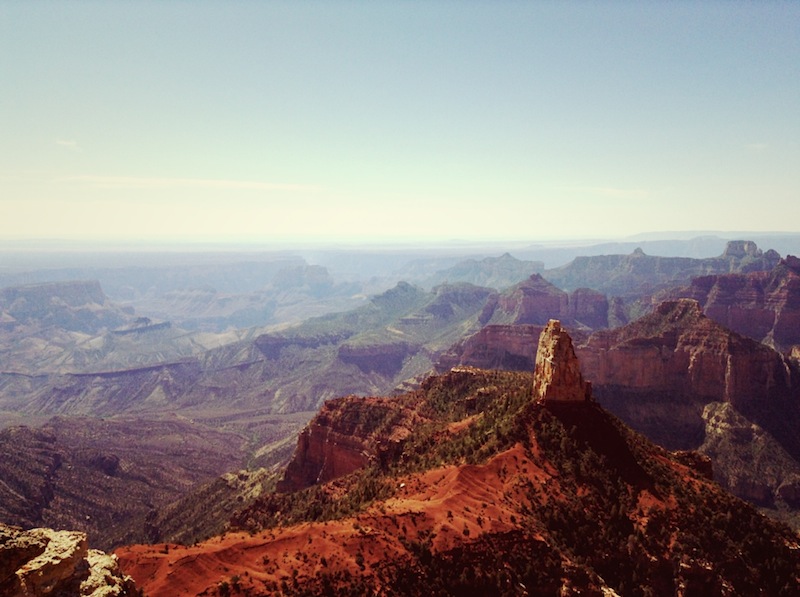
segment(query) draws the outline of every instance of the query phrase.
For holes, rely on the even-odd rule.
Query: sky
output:
[[[36,2],[0,0],[0,240],[45,239],[260,243],[314,240],[381,241],[606,238],[660,230],[800,231],[800,2],[411,2],[104,1]]]

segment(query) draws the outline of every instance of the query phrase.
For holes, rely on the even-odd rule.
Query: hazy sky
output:
[[[400,239],[409,238],[518,239],[622,235],[655,230],[800,231],[800,2],[207,2],[0,2],[0,239],[40,238],[267,241],[296,238]]]

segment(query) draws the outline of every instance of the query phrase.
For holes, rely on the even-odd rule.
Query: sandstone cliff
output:
[[[435,367],[439,373],[443,373],[458,365],[471,366],[486,369],[495,369],[529,371],[533,369],[538,338],[544,328],[542,325],[525,324],[509,325],[491,324],[483,327],[477,332],[455,345],[441,357]]]
[[[800,259],[789,256],[768,272],[704,276],[694,279],[688,287],[670,292],[671,296],[683,296],[697,300],[710,318],[731,329],[751,338],[764,342],[779,350],[788,352],[793,345],[800,344]]]
[[[85,533],[70,531],[56,531],[46,528],[25,530],[0,523],[0,597],[44,597],[48,596],[133,597],[140,595],[130,577],[123,574],[120,570],[117,558],[96,550],[89,550]]]
[[[556,318],[569,323],[574,327],[591,329],[602,328],[608,326],[608,315],[609,303],[604,294],[582,287],[570,294],[558,288],[538,274],[534,274],[524,281],[490,298],[480,317],[481,324],[521,324],[546,325],[549,319]]]
[[[378,399],[349,396],[326,402],[318,413],[300,434],[295,452],[285,471],[284,477],[278,484],[278,491],[293,491],[341,477],[399,450],[402,444],[422,418],[408,401]]]
[[[540,334],[550,319],[558,319],[570,332],[577,341],[585,339],[592,330],[607,328],[609,321],[609,302],[604,294],[582,287],[569,294],[557,288],[539,275],[535,274],[519,284],[489,298],[479,318],[482,328],[473,334],[459,340],[440,356],[435,368],[439,372],[444,372],[457,365],[525,371],[533,369],[537,343]]]
[[[576,348],[583,375],[591,381],[594,396],[605,407],[656,442],[671,449],[698,450],[714,458],[714,478],[734,494],[763,507],[772,515],[797,525],[796,509],[800,504],[800,446],[796,431],[800,421],[800,377],[797,362],[760,343],[731,331],[704,315],[699,304],[690,298],[662,302],[651,314],[620,328],[596,332]],[[547,365],[549,352],[536,362]]]
[[[699,304],[694,300],[682,299],[661,303],[652,314],[622,328],[594,333],[578,350],[584,373],[596,387],[621,387],[634,390],[651,390],[709,401],[727,402],[739,407],[780,395],[788,395],[794,386],[789,362],[772,349],[728,330],[704,315]]]

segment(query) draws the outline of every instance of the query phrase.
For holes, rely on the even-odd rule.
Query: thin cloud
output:
[[[67,182],[86,185],[98,188],[158,189],[179,188],[194,188],[240,190],[277,191],[291,191],[312,192],[321,191],[320,187],[314,185],[279,183],[256,181],[220,179],[174,178],[101,176],[85,175],[68,177],[60,180]]]
[[[766,151],[769,147],[768,143],[762,142],[758,142],[754,143],[746,144],[746,148],[753,152],[758,153],[762,153]]]
[[[79,151],[81,150],[76,140],[56,139],[55,144],[64,147],[73,151]]]
[[[623,199],[647,199],[650,195],[650,191],[646,189],[635,188],[599,187],[581,186],[583,187],[568,187],[563,190],[569,191],[597,195],[605,197]]]

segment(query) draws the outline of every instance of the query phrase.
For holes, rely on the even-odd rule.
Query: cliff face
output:
[[[17,597],[37,597],[65,595],[79,595],[93,597],[134,597],[140,595],[131,578],[120,571],[117,558],[96,550],[89,550],[85,533],[70,531],[56,531],[46,528],[25,530],[0,523],[0,596]]]
[[[416,424],[422,420],[414,408],[406,402],[350,396],[328,401],[300,434],[295,452],[285,471],[284,478],[278,483],[278,491],[285,492],[298,490],[344,476],[399,449]]]
[[[610,303],[604,294],[585,288],[579,288],[570,294],[558,289],[536,273],[528,279],[502,293],[490,297],[478,320],[484,326],[478,331],[455,344],[441,356],[436,366],[437,371],[444,372],[457,365],[510,370],[527,371],[533,369],[539,335],[550,319],[558,319],[578,339],[583,339],[593,330],[608,327]]]
[[[728,402],[738,407],[790,393],[794,385],[788,360],[770,348],[728,330],[704,315],[698,303],[690,298],[661,303],[652,314],[622,328],[595,333],[578,350],[584,373],[596,387],[623,387],[630,390],[655,391],[707,401]]]
[[[746,500],[765,507],[792,508],[800,507],[800,465],[774,438],[767,430],[743,416],[730,404],[713,402],[706,405],[703,412],[703,419],[705,423],[705,439],[699,450],[713,459],[714,478],[730,492]]]
[[[781,351],[789,351],[793,345],[800,344],[800,259],[789,256],[769,272],[705,276],[694,279],[688,287],[671,293],[697,300],[708,317],[733,330],[756,340],[764,342]]]
[[[533,369],[538,338],[545,326],[528,324],[510,325],[494,325],[484,326],[481,330],[465,339],[442,356],[436,366],[438,372],[443,373],[458,365],[470,366],[487,369],[495,369],[529,371]]]
[[[530,324],[544,326],[553,317],[570,324],[574,327],[595,329],[606,327],[608,323],[609,302],[603,293],[581,287],[571,294],[561,290],[538,274],[534,274],[524,281],[489,300],[481,316],[481,324]]]

